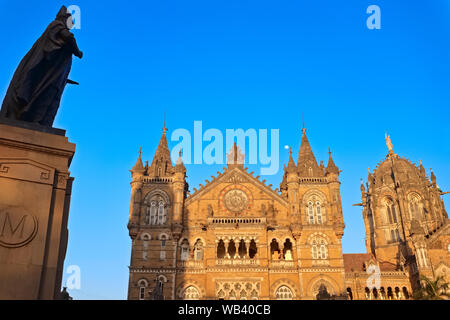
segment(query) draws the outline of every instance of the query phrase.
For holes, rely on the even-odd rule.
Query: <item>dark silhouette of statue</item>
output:
[[[158,280],[153,291],[150,296],[150,300],[164,300],[163,287],[164,286],[162,281],[160,280]]]
[[[319,287],[318,294],[316,295],[316,299],[319,300],[330,300],[331,296],[328,292],[327,289],[328,288],[324,285],[322,283]]]
[[[68,22],[73,23],[72,16],[63,5],[57,15],[55,20],[51,22],[41,36],[21,61],[13,76],[2,105],[0,116],[6,118],[36,123],[43,126],[52,127],[66,83],[78,84],[68,79],[72,61],[72,55],[82,58],[83,54],[78,48],[74,35],[69,31]]]
[[[63,289],[60,294],[60,299],[63,300],[72,300],[72,298],[67,291],[67,287],[63,287]]]

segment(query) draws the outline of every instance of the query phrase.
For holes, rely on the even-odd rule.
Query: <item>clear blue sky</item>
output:
[[[421,159],[428,171],[432,166],[442,190],[450,190],[450,131],[448,126],[450,97],[449,57],[450,3],[446,0],[420,1],[391,1],[221,0],[73,1],[1,1],[0,6],[0,91],[2,98],[18,63],[63,5],[77,4],[81,9],[81,30],[74,30],[80,49],[86,54],[81,61],[75,57],[70,78],[81,83],[67,88],[54,126],[66,129],[70,141],[76,143],[77,149],[70,172],[75,177],[69,221],[70,234],[65,266],[80,265],[82,275],[81,290],[70,291],[75,299],[125,299],[127,295],[128,271],[131,243],[127,229],[130,189],[130,169],[135,163],[139,146],[143,146],[143,158],[151,160],[159,140],[165,109],[169,131],[179,128],[193,129],[194,120],[203,120],[203,128],[255,128],[280,129],[280,164],[286,164],[289,156],[283,145],[291,145],[296,156],[299,148],[303,112],[309,140],[318,160],[328,160],[327,148],[332,147],[335,162],[341,170],[343,208],[346,227],[343,242],[344,252],[365,252],[363,222],[360,208],[351,205],[360,201],[359,178],[367,178],[367,167],[373,168],[387,153],[384,138],[385,129],[390,133],[395,152],[417,162]],[[191,190],[217,171],[217,166],[191,166],[187,167]],[[381,7],[381,30],[368,30],[366,9],[371,3]],[[281,169],[279,174],[265,178],[275,186],[279,185],[282,173]]]

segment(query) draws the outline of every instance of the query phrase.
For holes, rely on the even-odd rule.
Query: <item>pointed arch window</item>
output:
[[[163,200],[159,201],[158,212],[158,224],[165,224],[166,220],[166,214],[165,205],[163,201],[161,201]]]
[[[308,215],[310,224],[314,224],[314,212],[313,203],[310,201],[308,204]]]
[[[164,234],[160,236],[161,245],[160,256],[160,260],[165,260],[166,258],[166,239],[168,238]]]
[[[415,195],[411,195],[409,198],[409,205],[410,219],[417,219],[419,222],[421,219],[421,211],[420,199],[419,197]]]
[[[168,199],[167,195],[158,193],[149,196],[146,200],[147,207],[146,216],[146,220],[147,224],[154,226],[167,224],[168,216]]]
[[[321,240],[319,252],[320,252],[320,258],[322,259],[326,259],[327,257],[327,250],[324,240]]]
[[[187,239],[184,239],[181,245],[181,252],[180,257],[182,261],[185,261],[189,259],[190,252],[189,251],[189,243]]]
[[[148,207],[149,218],[148,222],[150,225],[154,225],[156,224],[157,216],[157,205],[156,201],[152,201],[149,208]]]
[[[314,260],[318,259],[318,249],[317,242],[315,239],[312,244],[312,256]]]
[[[386,199],[385,202],[385,208],[386,214],[385,218],[386,224],[394,224],[398,223],[398,219],[396,209],[394,202],[390,199]]]
[[[281,285],[277,290],[275,296],[276,296],[276,300],[292,300],[293,298],[293,293],[291,289],[287,286],[285,285]]]
[[[183,293],[183,300],[199,300],[200,298],[200,294],[197,288],[191,285],[186,288]]]
[[[315,260],[321,259],[324,260],[328,258],[328,255],[327,244],[325,240],[320,238],[316,238],[312,241],[311,246],[312,258]]]
[[[194,259],[199,261],[203,260],[203,244],[201,240],[199,239],[198,239],[195,244],[194,247]]]
[[[322,224],[322,218],[321,207],[321,203],[318,201],[316,201],[316,220],[318,224]]]
[[[324,221],[324,208],[323,208],[320,200],[316,200],[314,196],[309,202],[308,200],[307,208],[308,222],[311,224],[322,224]]]

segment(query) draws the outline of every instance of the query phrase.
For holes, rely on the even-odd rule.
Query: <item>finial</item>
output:
[[[139,151],[138,154],[139,152],[139,157],[141,157],[142,151],[142,147],[140,147]]]
[[[330,157],[331,155],[331,150],[329,146],[328,151]]]
[[[422,166],[422,162],[423,161],[419,160],[420,165]]]
[[[289,151],[290,158],[292,155],[292,151],[290,146]]]
[[[181,158],[183,153],[182,148],[180,148],[179,155],[180,159]]]
[[[166,114],[164,111],[164,115],[163,128],[163,134],[165,134],[168,130],[166,126]]]
[[[302,113],[302,130],[303,136],[306,132],[306,131],[304,119],[304,113]]]

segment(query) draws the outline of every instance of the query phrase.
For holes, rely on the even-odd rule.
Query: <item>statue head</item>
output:
[[[73,17],[72,16],[71,14],[67,9],[67,7],[63,5],[58,12],[56,16],[56,20],[63,21],[61,22],[67,23],[69,18]]]

